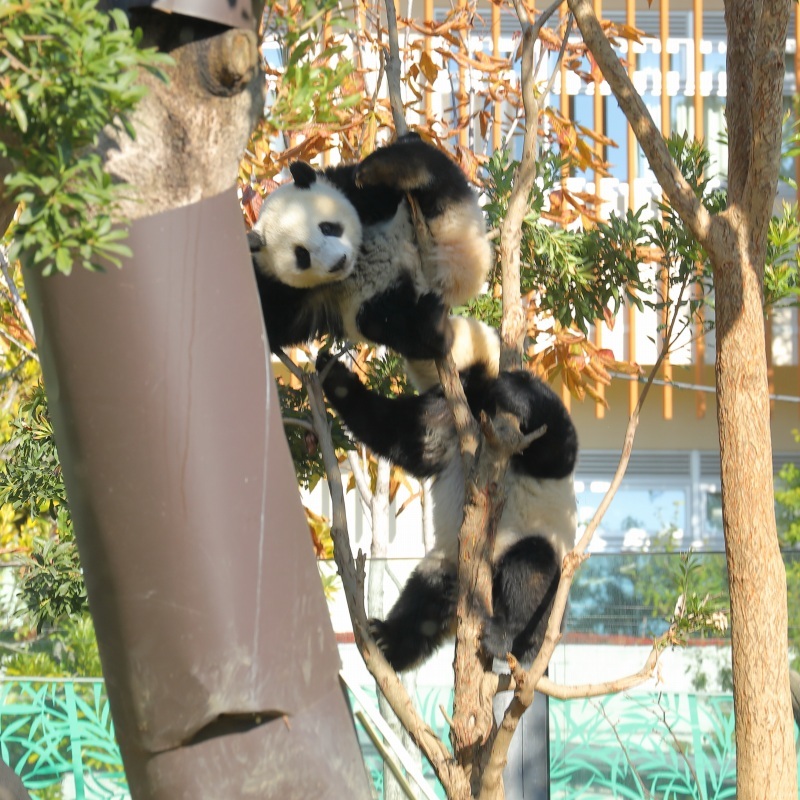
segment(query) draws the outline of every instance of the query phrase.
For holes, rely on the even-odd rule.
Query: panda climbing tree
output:
[[[526,125],[521,165],[499,151],[482,163],[433,134],[445,128],[422,122],[423,138],[403,135],[403,105],[393,102],[395,131],[383,146],[343,146],[343,167],[291,166],[292,181],[268,196],[259,215],[252,214],[251,248],[269,339],[276,348],[323,337],[325,346],[306,351],[304,370],[285,360],[306,392],[318,437],[310,436],[301,420],[292,425],[308,466],[312,450],[322,450],[333,499],[336,551],[360,651],[401,720],[429,760],[450,797],[495,796],[510,738],[545,666],[533,657],[550,649],[559,629],[546,634],[546,616],[560,617],[565,603],[562,559],[574,539],[575,517],[571,478],[578,446],[573,425],[561,398],[522,364],[546,377],[557,365],[570,392],[602,400],[595,383],[605,380],[604,367],[626,368],[592,346],[584,332],[630,288],[645,296],[649,288],[639,282],[634,228],[597,225],[596,232],[577,235],[558,226],[574,221],[569,202],[590,220],[592,207],[558,192],[564,161],[545,152],[536,157],[536,123]],[[342,510],[342,489],[334,447],[348,441],[337,426],[327,438],[325,395],[353,439],[417,475],[434,479],[434,544],[393,607],[370,621],[365,612],[360,574],[349,553]],[[454,618],[457,624],[456,700],[452,724],[455,760],[422,722],[381,654],[401,671],[425,659],[451,630]],[[456,488],[466,474],[474,477],[465,494],[465,529],[475,533],[496,515],[499,549],[479,557],[469,552],[456,566],[453,551],[462,497]],[[492,658],[496,665],[524,663],[516,695],[499,729],[485,703],[499,681],[487,666]],[[413,387],[383,368],[384,361],[359,350],[351,361],[326,343],[340,338],[383,345],[392,363],[400,353]],[[539,113],[530,81],[534,29],[522,10],[525,115],[535,121]],[[546,347],[534,346],[537,314],[549,315],[557,334]],[[473,191],[451,156],[457,154],[472,180],[482,177],[484,225]],[[468,316],[489,320],[495,330],[502,317],[506,360],[501,371],[498,339]],[[309,161],[312,135],[292,148],[294,160]],[[507,506],[501,511],[491,487],[504,487]],[[502,276],[493,258],[499,230]],[[448,316],[448,305],[467,302],[455,318]],[[534,486],[542,503],[525,502]],[[475,603],[471,593],[478,586],[485,602]],[[453,277],[464,279],[464,285],[453,291]],[[485,277],[489,289],[474,296]]]

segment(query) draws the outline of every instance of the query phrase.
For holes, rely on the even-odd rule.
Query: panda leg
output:
[[[493,615],[485,622],[482,643],[484,650],[495,658],[504,659],[509,651],[521,662],[528,663],[534,659],[543,642],[561,572],[561,563],[551,545],[543,538],[528,538],[516,544],[506,552],[494,568],[493,589]]]
[[[443,560],[429,554],[417,567],[409,578],[396,602],[385,620],[370,619],[371,633],[390,664],[398,672],[407,670],[426,660],[452,631],[456,608],[456,577],[455,568]]]
[[[466,201],[475,202],[465,175],[457,164],[441,150],[425,141],[415,132],[399,138],[392,144],[377,149],[360,163],[356,169],[355,182],[360,186],[386,186],[405,193],[411,193],[420,205],[423,215],[428,219],[436,216],[455,203]]]

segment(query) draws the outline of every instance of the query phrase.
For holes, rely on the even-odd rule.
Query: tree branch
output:
[[[548,664],[561,637],[561,627],[572,582],[579,566],[587,557],[585,553],[597,528],[619,487],[627,469],[641,412],[654,380],[669,350],[678,315],[677,310],[670,323],[657,359],[649,374],[627,426],[621,455],[615,474],[607,491],[582,536],[572,551],[565,556],[562,572],[552,607],[544,641],[530,669],[525,673],[512,657],[512,670],[516,683],[515,692],[491,744],[491,754],[481,789],[480,800],[491,800],[501,779],[511,741],[523,713],[532,703],[535,691],[541,682]],[[655,644],[642,671],[622,681],[639,679],[657,653]],[[684,283],[676,305],[678,309],[686,286]],[[556,685],[546,682],[544,686],[555,690]]]
[[[762,125],[758,119],[780,119],[783,115],[783,87],[785,72],[785,49],[791,4],[783,0],[764,0],[759,6],[761,10],[752,62],[734,62],[729,53],[727,65],[728,75],[744,72],[757,93],[758,101],[750,104],[747,110],[753,118],[750,130],[751,159],[742,198],[743,207],[748,209],[756,247],[759,248],[756,263],[760,264],[764,260],[761,251],[772,213],[781,156],[781,127],[777,125]],[[728,129],[731,142],[738,137],[739,128],[729,124]],[[741,25],[742,20],[729,26],[728,30]]]
[[[386,71],[390,102],[396,135],[399,137],[405,134],[408,130],[403,108],[401,85],[401,62],[399,52],[399,46],[397,26],[397,15],[394,0],[385,0],[389,46],[386,62]]]
[[[514,6],[522,28],[522,43],[520,83],[526,122],[524,132],[522,156],[514,176],[513,186],[508,203],[507,212],[500,226],[500,249],[502,292],[502,318],[501,327],[502,347],[500,369],[522,368],[522,351],[525,333],[525,317],[521,303],[520,278],[520,248],[523,220],[529,208],[529,200],[537,174],[536,160],[538,145],[538,127],[539,107],[534,85],[534,47],[543,19],[536,27],[530,24],[528,13],[522,0],[514,0]]]
[[[356,642],[365,664],[399,720],[428,760],[449,796],[456,798],[469,798],[469,790],[462,772],[453,764],[451,755],[444,744],[418,714],[411,699],[397,676],[370,635],[364,601],[364,556],[361,552],[356,563],[353,558],[349,541],[341,473],[333,444],[319,376],[314,373],[302,373],[303,383],[307,390],[313,423],[316,430],[332,500],[332,520],[331,533],[334,544],[334,557],[343,586]]]

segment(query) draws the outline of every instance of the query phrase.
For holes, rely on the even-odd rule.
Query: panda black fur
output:
[[[295,182],[281,187],[265,198],[258,220],[248,235],[270,345],[274,348],[307,342],[324,334],[356,341],[367,340],[388,346],[409,358],[428,359],[444,356],[452,341],[446,307],[465,303],[480,291],[492,263],[492,251],[486,236],[484,217],[473,192],[460,168],[445,154],[412,133],[375,152],[359,163],[318,171],[299,161],[290,167]],[[432,250],[424,261],[434,275],[424,274],[406,193],[414,198],[431,234]]]
[[[573,478],[578,449],[577,434],[567,409],[552,388],[526,371],[498,371],[495,354],[499,351],[494,330],[467,320],[456,331],[454,349],[467,400],[474,415],[505,410],[517,415],[523,434],[547,424],[547,432],[511,459],[505,482],[505,503],[497,529],[493,561],[493,614],[484,623],[483,648],[491,656],[502,659],[510,651],[522,662],[530,662],[541,647],[560,574],[563,557],[574,545],[577,517]],[[337,361],[323,371],[325,393],[354,437],[418,478],[434,477],[433,490],[435,546],[414,570],[385,621],[371,620],[374,635],[390,663],[398,670],[410,669],[429,657],[454,628],[455,617],[458,534],[463,516],[464,476],[456,430],[440,385],[433,386],[420,394],[389,399],[367,389],[354,374]],[[459,364],[457,354],[473,356],[477,361]],[[468,343],[461,339],[466,333],[472,337]]]

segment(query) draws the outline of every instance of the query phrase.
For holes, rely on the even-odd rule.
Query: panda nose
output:
[[[339,272],[346,268],[347,262],[347,256],[342,256],[330,269],[331,272]]]

